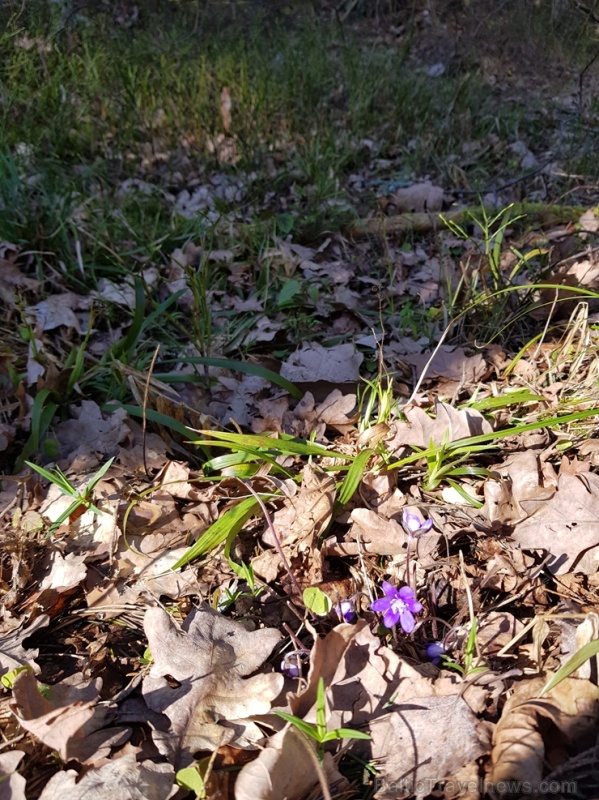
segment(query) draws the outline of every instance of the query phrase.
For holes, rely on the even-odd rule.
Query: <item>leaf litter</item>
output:
[[[384,224],[373,210],[352,226],[355,242],[331,231],[315,246],[276,234],[260,254],[261,266],[278,270],[286,281],[273,308],[256,294],[242,244],[232,243],[257,211],[246,202],[256,175],[215,173],[165,198],[181,217],[213,221],[216,241],[177,246],[159,267],[143,265],[144,296],[191,316],[197,309],[190,278],[208,264],[222,268],[231,291],[213,290],[207,299],[215,334],[207,350],[192,346],[172,369],[158,358],[162,380],[127,364],[128,330],[95,324],[95,303],[136,309],[136,286],[102,279],[90,296],[54,280],[54,293],[43,296],[28,256],[17,245],[3,244],[0,296],[12,320],[22,308],[23,342],[1,355],[3,380],[18,363],[27,367],[5,406],[0,444],[7,457],[33,433],[30,457],[42,444],[44,465],[60,467],[83,498],[95,470],[115,458],[90,499],[47,535],[72,500],[24,468],[3,480],[0,500],[5,528],[2,568],[0,797],[161,799],[194,795],[179,788],[188,767],[203,784],[196,797],[267,798],[503,797],[551,790],[555,798],[596,794],[597,670],[593,656],[546,693],[547,680],[584,646],[598,641],[597,606],[597,364],[596,329],[567,287],[596,284],[595,214],[584,212],[578,232],[562,225],[536,232],[545,243],[571,238],[580,251],[561,258],[548,287],[538,290],[530,317],[545,324],[577,314],[560,340],[544,336],[519,350],[504,343],[480,348],[465,319],[462,338],[445,344],[446,323],[438,305],[444,278],[455,301],[466,275],[479,275],[481,241],[476,230],[465,242],[439,226],[448,193],[427,178],[400,187],[379,177],[395,165],[373,154],[365,170],[352,176],[354,208],[364,208],[360,190],[376,185]],[[63,362],[70,343],[86,338],[98,375],[115,379],[109,408],[89,397]],[[263,375],[209,362],[209,355],[228,356],[227,348],[256,348],[256,362],[295,385],[295,395]],[[220,99],[224,130],[210,145],[222,162],[238,160],[230,90],[223,86]],[[311,285],[313,314],[309,338],[298,327],[291,352],[285,339],[302,278]],[[416,297],[426,326],[397,316],[378,333],[381,298]],[[352,728],[370,739],[332,738],[322,753],[295,724],[283,721],[278,711],[331,732]],[[73,397],[67,418],[55,422],[41,399],[68,387]],[[407,606],[414,622],[386,629],[372,605],[383,596],[401,620]],[[500,266],[509,272],[522,245],[510,228]],[[527,169],[539,161],[523,141],[508,148]],[[434,238],[413,243],[391,233],[435,230]],[[387,230],[384,253],[357,238]],[[121,195],[156,192],[153,183],[122,184]],[[247,316],[248,324],[226,342],[232,313]],[[328,602],[308,603],[305,589],[317,589]],[[385,265],[387,281],[370,275],[378,260]],[[471,141],[463,147],[464,158],[484,145]],[[221,426],[236,431],[226,441],[215,436]],[[317,702],[319,680],[325,685],[325,709]],[[506,306],[500,319],[517,319],[517,311]],[[129,387],[138,406],[127,404],[123,387]],[[293,186],[280,207],[295,203]]]

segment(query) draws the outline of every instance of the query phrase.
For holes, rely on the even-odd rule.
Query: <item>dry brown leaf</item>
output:
[[[174,769],[169,764],[158,764],[151,761],[137,762],[134,754],[128,754],[89,771],[80,779],[74,770],[61,771],[51,777],[38,800],[167,800],[173,793]]]
[[[575,571],[591,574],[597,572],[599,556],[599,476],[593,473],[574,475],[563,473],[558,477],[558,491],[530,516],[515,525],[512,538],[526,550],[543,550],[551,555],[548,567],[554,575]]]
[[[374,797],[396,800],[416,794],[420,797],[427,796],[437,782],[452,777],[455,771],[484,754],[486,748],[480,740],[477,728],[477,719],[457,689],[455,694],[443,696],[419,696],[411,701],[396,703],[397,709],[374,720],[369,729],[372,736],[370,757],[380,763],[377,770],[378,790]],[[423,791],[419,786],[428,787]]]
[[[0,754],[0,800],[26,800],[25,788],[26,784],[25,778],[19,774],[16,770],[25,753],[21,751],[16,750]]]
[[[80,334],[84,335],[87,325],[80,320],[75,312],[89,309],[92,299],[70,292],[51,295],[34,306],[30,306],[25,309],[27,314],[31,317],[37,329],[41,331],[49,331],[61,326],[74,329]]]
[[[126,423],[127,415],[123,409],[116,409],[113,413],[104,415],[96,402],[89,400],[83,400],[80,406],[71,407],[72,418],[61,423],[55,428],[55,437],[59,445],[59,458],[68,458],[70,462],[80,455],[86,456],[89,452],[110,456],[115,455],[119,444],[130,434],[130,430]]]
[[[249,718],[270,712],[271,702],[281,691],[285,678],[279,674],[261,674],[245,678],[260,668],[280,638],[279,632],[273,629],[249,631],[206,606],[193,611],[186,619],[182,628],[178,628],[166,612],[159,608],[147,609],[144,624],[153,661],[149,675],[144,679],[142,693],[149,708],[168,717],[171,723],[169,731],[154,731],[154,739],[159,749],[178,768],[189,765],[195,753],[202,750],[213,751],[226,742],[241,748],[251,746],[264,736]]]
[[[316,342],[305,345],[290,356],[281,366],[281,376],[295,383],[313,383],[321,381],[331,384],[352,384],[358,381],[360,376],[359,371],[364,356],[357,351],[353,344],[341,344],[326,348]]]
[[[405,410],[406,422],[398,422],[395,427],[395,434],[392,441],[387,443],[391,452],[395,452],[404,445],[412,445],[427,448],[432,444],[438,446],[445,442],[452,442],[459,439],[491,432],[493,428],[480,412],[472,409],[456,409],[442,402],[437,402],[435,408],[436,416],[432,419],[422,408],[414,407]]]
[[[31,636],[37,631],[48,624],[50,618],[46,615],[40,615],[28,626],[23,622],[19,622],[11,617],[2,621],[2,635],[0,635],[0,675],[5,673],[21,666],[29,665],[35,672],[39,672],[39,668],[34,662],[38,655],[38,649],[24,648],[23,640]],[[7,617],[8,612],[4,612]]]
[[[333,510],[335,498],[335,480],[331,475],[316,470],[309,464],[305,464],[301,487],[295,497],[287,497],[285,505],[273,515],[273,525],[280,539],[282,546],[300,585],[309,585],[323,581],[323,554],[316,546],[316,540],[329,524]],[[253,562],[254,568],[262,575],[272,572],[274,561],[267,557],[260,557]],[[277,546],[271,531],[268,527],[263,535],[263,542],[272,547]],[[277,555],[277,563],[281,562]]]
[[[568,677],[542,698],[537,697],[545,682],[544,678],[536,678],[519,684],[504,706],[501,718],[495,729],[493,740],[491,782],[495,787],[495,796],[502,796],[497,787],[503,785],[509,787],[511,781],[526,781],[535,790],[543,778],[548,760],[555,767],[553,758],[565,758],[566,746],[571,746],[579,739],[596,729],[596,721],[599,708],[599,688],[587,681]],[[552,721],[555,726],[551,729],[540,725],[539,716]],[[554,757],[550,758],[550,751],[554,752]]]
[[[292,727],[287,727],[270,738],[266,747],[262,751],[257,759],[243,767],[235,783],[235,800],[303,800],[308,792],[320,782],[313,762],[316,756],[311,744]],[[331,754],[326,752],[322,767],[330,790],[337,793],[348,786],[347,780],[343,778],[336,768]],[[306,752],[307,748],[312,748],[313,758]]]
[[[508,612],[500,611],[489,613],[484,616],[477,631],[477,644],[484,656],[492,655],[498,652],[512,640],[524,627],[523,623],[521,622]]]
[[[468,357],[462,348],[447,345],[440,347],[434,356],[431,363],[427,366],[432,353],[413,353],[401,354],[402,359],[415,367],[418,378],[426,367],[426,375],[427,379],[438,378],[444,378],[461,384],[467,387],[472,386],[482,379],[489,369],[481,353]]]
[[[87,683],[81,674],[76,674],[50,687],[41,688],[31,672],[25,671],[18,675],[13,686],[13,694],[10,707],[20,725],[58,753],[64,762],[74,759],[82,763],[96,761],[108,756],[111,747],[123,744],[131,734],[128,728],[105,728],[114,716],[113,709],[97,703],[102,682],[99,678]]]

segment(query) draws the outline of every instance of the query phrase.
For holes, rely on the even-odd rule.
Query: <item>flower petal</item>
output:
[[[430,531],[433,525],[433,520],[430,518],[424,522],[420,529],[420,533],[424,533]]]
[[[381,585],[383,591],[385,595],[389,598],[394,599],[398,597],[398,592],[397,588],[387,581],[383,581]]]
[[[400,625],[405,633],[410,633],[414,630],[415,624],[415,620],[413,614],[406,608],[404,608],[399,615]]]
[[[389,610],[391,603],[389,599],[385,597],[376,600],[371,604],[370,609],[378,613],[383,613]]]
[[[392,606],[390,606],[388,610],[384,615],[383,619],[383,623],[387,629],[393,628],[398,622],[400,618],[400,611]]]
[[[402,513],[402,521],[404,525],[411,533],[415,533],[420,530],[422,522],[417,514],[405,508]]]
[[[403,586],[398,592],[399,597],[403,602],[408,603],[415,600],[414,590],[409,586]]]

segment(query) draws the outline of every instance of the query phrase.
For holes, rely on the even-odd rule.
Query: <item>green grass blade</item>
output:
[[[481,412],[534,402],[545,402],[545,398],[539,395],[534,394],[528,389],[524,389],[513,392],[507,392],[501,396],[483,398],[483,399],[469,402],[460,406],[459,409],[473,409]]]
[[[227,359],[204,357],[190,357],[182,360],[182,363],[190,363],[227,369],[246,374],[258,376],[275,384],[286,390],[287,392],[298,400],[302,398],[303,392],[291,382],[284,378],[280,374],[259,365]],[[172,381],[177,380],[178,373],[169,373],[163,376],[158,375],[154,376],[168,384],[170,377]]]
[[[328,457],[334,457],[346,460],[353,460],[352,456],[329,450],[319,445],[290,437],[275,438],[263,435],[241,434],[216,431],[200,430],[199,433],[211,437],[211,440],[192,441],[195,445],[230,447],[228,448],[252,451],[261,448],[284,455],[298,455]]]
[[[56,485],[65,494],[69,496],[75,496],[77,492],[76,488],[61,474],[56,474],[48,470],[29,461],[25,460],[24,463],[50,482]]]
[[[316,728],[310,723],[306,722],[302,719],[286,712],[274,711],[275,714],[293,725],[305,734],[319,742],[319,738]]]
[[[186,426],[169,416],[151,409],[146,409],[145,415],[147,420],[164,426],[178,433],[183,436],[188,440],[192,439],[198,432]],[[118,409],[123,409],[130,415],[135,417],[142,418],[144,413],[140,407],[126,404],[116,403],[110,403],[102,406],[102,411],[106,413],[111,413]]]
[[[197,542],[173,565],[172,570],[176,570],[207,553],[224,542],[230,536],[238,533],[248,519],[259,510],[260,506],[253,496],[244,499],[228,511],[207,529]]]
[[[351,739],[370,740],[371,736],[363,732],[357,730],[346,728],[339,728],[328,731],[323,740],[325,742],[340,739]]]
[[[87,488],[87,492],[90,493],[101,479],[102,479],[114,461],[114,457],[112,457],[97,471],[88,484]]]
[[[586,661],[599,654],[599,640],[595,640],[588,643],[579,649],[555,674],[544,686],[541,691],[539,697],[541,697],[582,666]]]
[[[342,484],[339,492],[338,503],[340,507],[344,506],[351,500],[361,481],[370,458],[374,451],[370,449],[366,449],[359,453],[350,466],[345,479]]]
[[[474,448],[480,444],[486,446],[493,441],[546,427],[552,428],[564,423],[581,421],[599,415],[599,409],[589,409],[584,411],[548,418],[503,429],[485,434],[464,438],[435,447],[431,447],[425,450],[421,450],[395,462],[390,463],[386,468],[391,469],[399,468],[414,463],[423,458],[433,458],[444,449],[446,453],[458,451],[459,452],[465,448]],[[477,450],[473,449],[474,454]]]
[[[142,331],[144,322],[146,301],[144,285],[140,277],[135,277],[135,309],[131,325],[126,336],[115,344],[112,348],[112,355],[117,358],[121,358],[125,354],[129,353],[135,346]]]

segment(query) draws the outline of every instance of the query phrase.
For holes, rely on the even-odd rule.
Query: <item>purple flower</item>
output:
[[[433,642],[427,646],[426,651],[426,656],[432,663],[437,665],[441,663],[441,656],[445,654],[446,650],[444,644],[441,642]]]
[[[402,521],[404,526],[411,536],[417,536],[428,531],[432,528],[433,522],[431,518],[424,520],[419,516],[419,514],[407,507],[403,509],[402,516]]]
[[[339,617],[343,622],[350,623],[354,623],[357,619],[357,615],[355,607],[355,601],[351,599],[340,601],[340,603],[335,607],[335,609]]]
[[[415,620],[413,615],[422,611],[423,607],[415,598],[413,589],[406,585],[399,590],[387,581],[383,581],[382,586],[385,597],[374,601],[369,608],[376,612],[383,613],[383,624],[388,628],[395,626],[398,622],[405,633],[411,633],[415,626]]]
[[[281,664],[281,672],[290,678],[299,678],[301,675],[301,662],[299,653],[295,652],[291,652],[286,654]]]

